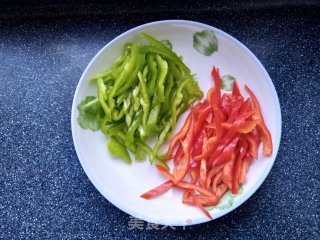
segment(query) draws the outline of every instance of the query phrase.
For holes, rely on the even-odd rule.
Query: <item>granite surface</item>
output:
[[[131,8],[124,5],[110,12],[111,5],[91,5],[81,8],[80,4],[73,6],[68,0],[65,5],[40,5],[36,8],[12,5],[5,1],[5,7],[0,10],[0,216],[0,239],[231,239],[320,239],[319,225],[320,193],[319,159],[320,125],[320,91],[319,68],[320,8],[316,1],[310,3],[282,4],[272,1],[266,5],[261,2],[226,6],[207,4],[201,1],[193,6],[157,7]],[[162,19],[184,19],[202,22],[224,30],[242,42],[258,57],[269,73],[279,96],[283,120],[281,144],[276,161],[268,177],[256,193],[238,209],[215,221],[186,228],[147,229],[147,223],[143,223],[143,229],[129,229],[130,217],[107,201],[92,185],[79,163],[72,141],[70,123],[72,99],[79,79],[87,64],[100,48],[119,34],[137,25]]]

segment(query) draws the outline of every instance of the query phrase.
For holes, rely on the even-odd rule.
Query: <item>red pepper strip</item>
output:
[[[245,134],[243,135],[242,135],[246,140],[247,141],[249,146],[248,148],[250,155],[256,159],[258,158],[258,143],[254,137],[253,138],[252,134]]]
[[[272,142],[271,134],[270,133],[265,124],[260,122],[257,126],[257,128],[259,131],[261,135],[263,143],[263,148],[262,152],[264,156],[271,156],[273,151]]]
[[[197,167],[193,167],[192,169],[191,167],[190,173],[191,179],[191,183],[194,184],[198,181],[199,175],[199,168]]]
[[[217,139],[220,139],[222,137],[223,133],[222,126],[221,127],[222,122],[222,118],[221,118],[216,115],[215,119],[214,118],[215,128],[216,132],[215,133]],[[216,110],[213,112],[216,114]]]
[[[237,132],[240,133],[249,133],[256,127],[259,122],[259,120],[251,120],[253,121],[248,121],[244,124],[241,126],[237,128]]]
[[[194,130],[191,126],[190,128],[186,135],[184,140],[181,143],[183,149],[184,155],[180,163],[180,169],[178,165],[175,165],[173,170],[174,182],[176,183],[182,180],[186,175],[188,171],[190,164],[190,153],[192,145],[194,139],[193,138]],[[189,116],[191,116],[191,120],[189,125],[193,126],[194,124],[194,115],[192,111],[191,112]]]
[[[140,197],[147,199],[153,198],[166,191],[172,187],[173,186],[173,182],[170,180],[168,180],[157,187],[141,195]]]
[[[171,155],[173,150],[178,143],[184,138],[190,126],[191,120],[191,114],[189,114],[184,125],[178,133],[172,139],[167,152],[167,158],[170,158]]]
[[[201,159],[200,164],[200,184],[201,186],[205,187],[205,184],[207,172],[207,160],[208,159],[205,158]],[[204,137],[204,143],[206,143],[208,139],[206,135]],[[204,148],[204,145],[201,147]]]
[[[202,154],[194,157],[194,160],[201,160],[203,158],[210,156],[210,155],[216,148],[219,142],[216,136],[212,136],[214,137],[209,138],[205,144],[204,142],[204,147],[202,151]]]
[[[239,179],[239,183],[243,184],[244,183],[246,182],[246,174],[252,161],[252,156],[251,156],[247,154],[243,160],[243,161],[242,165]]]
[[[204,206],[212,206],[216,205],[219,201],[219,198],[215,196],[211,197],[207,197],[202,195],[196,195],[198,199],[200,204]],[[183,203],[188,204],[194,205],[194,202],[192,197],[191,194],[192,191],[188,190],[189,191],[185,191],[183,197]]]
[[[189,172],[191,177],[191,184],[196,184],[197,180],[198,182],[199,174],[199,168],[197,167],[191,167]],[[188,190],[185,190],[183,194],[183,197],[182,202],[185,203],[193,204],[193,202],[190,192],[192,191]]]
[[[223,170],[223,181],[231,190],[232,186],[233,170],[234,164],[236,157],[236,155],[234,151],[231,156],[231,159],[224,165]]]
[[[181,143],[178,148],[174,157],[174,167],[177,167],[179,164],[182,158],[184,153],[183,154],[183,149]]]
[[[184,204],[193,204],[193,201],[192,203],[191,198],[190,194],[191,195],[189,190],[185,190],[183,194],[182,201]]]
[[[207,169],[207,162],[206,158],[204,158],[201,160],[200,167],[200,186],[204,187],[205,189],[206,185]],[[207,140],[207,137],[205,135],[204,142],[208,141]]]
[[[214,87],[212,88],[210,88],[207,93],[206,100],[210,105],[212,104],[212,100],[215,92],[216,91]]]
[[[249,97],[248,99],[245,100],[241,106],[239,110],[239,115],[241,115],[246,112],[248,112],[252,110],[251,102],[249,101],[251,101]]]
[[[232,96],[234,97],[237,96],[241,96],[242,98],[242,96],[239,89],[237,82],[238,81],[234,81],[233,86]]]
[[[211,155],[216,149],[220,140],[222,136],[222,131],[221,120],[219,117],[215,117],[214,122],[215,129],[216,135],[208,139],[208,141],[204,144],[204,148],[202,150],[202,154],[203,155],[194,157],[195,160],[201,160],[201,159]],[[230,138],[234,135],[235,131],[232,131],[235,129],[231,129],[226,135],[227,136],[223,139],[228,138],[228,139]],[[211,123],[210,125],[212,125]]]
[[[213,195],[211,192],[202,187],[195,184],[193,184],[183,181],[181,181],[175,184],[175,186],[176,186],[183,189],[195,190],[196,191],[203,195],[210,197],[214,196]]]
[[[211,168],[207,176],[206,183],[206,189],[209,190],[211,183],[212,180],[215,176],[223,167],[223,165],[218,165],[213,168]]]
[[[239,111],[243,103],[243,98],[239,96],[234,96],[236,97],[233,97],[231,104],[232,108],[231,112],[227,120],[228,123],[233,123],[235,120],[239,115]]]
[[[222,182],[223,178],[223,171],[220,171],[214,178],[212,184],[212,193],[216,194],[217,188],[218,185]]]
[[[197,119],[195,126],[192,126],[196,129],[194,131],[196,135],[200,133],[204,126],[205,121],[207,117],[211,110],[211,106],[207,103],[203,105],[202,109],[199,110],[200,112]]]
[[[170,173],[169,172],[167,169],[162,166],[158,164],[156,164],[157,170],[164,176],[169,179],[173,181],[173,175]]]
[[[220,198],[224,195],[228,188],[228,186],[224,183],[220,184],[217,188],[216,195],[219,199]]]
[[[228,118],[230,114],[232,109],[231,102],[231,96],[228,94],[223,94],[222,98],[221,99],[221,105],[227,115]]]
[[[212,163],[212,167],[216,166],[217,165],[226,163],[231,157],[232,154],[238,142],[239,138],[239,136],[236,136],[223,150],[221,154],[216,158],[214,159]]]
[[[257,113],[253,116],[256,117],[253,119],[260,119],[260,121],[257,126],[258,129],[261,134],[261,135],[263,142],[263,155],[268,156],[272,155],[273,150],[272,141],[271,135],[265,124],[258,100],[254,94],[249,88],[246,84],[245,87],[246,90],[249,94],[252,100],[254,108],[255,113]]]
[[[211,146],[206,148],[206,151],[201,154],[202,155],[197,156],[193,159],[198,160],[199,160],[203,158],[203,157],[207,157],[210,156],[210,159],[208,164],[209,166],[212,164],[213,160],[219,156],[222,151],[229,143],[236,134],[236,129],[233,125],[228,131],[219,141]]]
[[[214,112],[214,116],[215,118],[218,117],[222,120],[224,121],[226,118],[224,111],[221,110],[216,103],[212,102],[211,106]]]
[[[212,219],[212,217],[208,211],[203,207],[197,198],[195,193],[194,192],[193,190],[191,193],[191,195],[192,197],[195,205],[199,207],[203,213],[211,219]]]
[[[193,110],[196,114],[197,113],[202,109],[204,104],[206,103],[204,102],[199,102],[192,108],[192,112]]]
[[[204,136],[203,132],[202,134],[200,134],[198,138],[194,144],[194,147],[193,147],[191,155],[193,158],[198,155],[201,154],[204,143],[203,141],[204,137]]]
[[[213,95],[213,99],[212,103],[216,103],[219,107],[220,103],[221,93],[220,87],[221,89],[221,81],[220,77],[219,70],[218,68],[213,67],[211,73],[213,79],[215,84],[215,90]]]
[[[251,134],[254,138],[256,141],[258,146],[261,142],[261,136],[258,130],[256,128],[252,130]]]
[[[246,154],[248,146],[247,142],[245,141],[241,138],[240,141],[240,152],[235,162],[234,167],[234,171],[232,185],[232,192],[233,194],[237,194],[238,193],[239,185],[239,180],[241,171],[242,163],[243,159]]]
[[[227,122],[223,122],[222,125],[223,128],[228,129],[229,129],[234,126],[236,130],[236,132],[241,133],[249,133],[256,127],[260,120],[254,120],[246,121],[245,119],[251,116],[254,113],[251,111],[246,113],[245,113],[243,117],[241,116],[232,124]]]

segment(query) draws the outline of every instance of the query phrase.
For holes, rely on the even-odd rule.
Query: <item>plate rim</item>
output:
[[[80,89],[80,84],[84,81],[84,77],[87,73],[97,58],[101,56],[106,49],[112,44],[124,36],[142,28],[153,26],[173,24],[190,25],[213,30],[217,32],[233,42],[251,57],[265,76],[271,88],[272,95],[276,102],[276,113],[279,117],[279,121],[276,125],[279,134],[274,143],[274,159],[267,159],[273,162],[268,165],[266,170],[257,182],[246,194],[240,201],[236,201],[231,207],[214,215],[212,220],[215,220],[226,215],[237,208],[254,195],[257,190],[258,190],[269,174],[277,157],[280,145],[282,132],[282,119],[280,103],[275,87],[268,73],[262,64],[254,54],[242,43],[231,35],[217,28],[204,23],[189,20],[173,19],[165,20],[155,21],[139,25],[124,32],[114,38],[98,51],[98,52],[90,61],[83,72],[78,82],[73,98],[71,112],[71,128],[73,143],[77,156],[84,171],[91,182],[104,198],[122,211],[133,217],[141,219],[145,221],[161,225],[174,226],[189,226],[203,223],[211,221],[211,220],[204,216],[192,220],[192,224],[182,223],[182,220],[169,223],[160,219],[151,218],[146,215],[142,215],[120,204],[102,189],[98,183],[92,178],[89,170],[86,166],[85,161],[79,153],[80,151],[76,143],[75,132],[76,131],[75,126],[77,121],[76,112],[77,108],[76,97]]]

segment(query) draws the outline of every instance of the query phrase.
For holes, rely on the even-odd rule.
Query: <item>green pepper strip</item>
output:
[[[108,103],[111,109],[113,110],[114,106],[114,100],[113,98],[120,87],[124,85],[124,83],[125,83],[135,67],[136,66],[139,55],[139,48],[137,43],[132,43],[130,59],[128,61],[125,65],[123,70],[120,75],[116,80],[112,89],[108,97]]]
[[[106,105],[106,101],[105,101],[107,97],[106,94],[106,86],[105,86],[102,78],[98,78],[97,80],[98,92],[98,97],[100,104],[102,107],[104,111],[105,115],[105,119],[108,121],[112,120],[111,119],[111,111],[107,104]]]
[[[157,51],[156,52],[168,57],[181,65],[184,71],[188,74],[190,74],[190,70],[176,54],[172,50],[168,48],[162,43],[153,37],[147,34],[142,32],[140,35],[141,37],[142,38],[150,42],[152,46],[149,48],[151,52]],[[152,47],[154,46],[155,48]]]
[[[180,72],[180,71],[176,65],[172,60],[168,60],[168,67],[173,74],[175,79],[176,83],[180,83],[182,80],[182,72]]]
[[[161,56],[157,54],[156,57],[158,68],[158,78],[156,92],[157,90],[157,95],[159,99],[160,102],[164,102],[165,101],[164,86],[164,85],[168,71],[168,65],[166,61],[160,57]]]
[[[143,54],[139,54],[139,55],[136,66],[134,70],[128,77],[128,78],[125,83],[115,94],[115,96],[121,95],[122,94],[132,87],[135,86],[138,81],[137,73],[141,70],[141,72],[145,64],[145,55]]]
[[[133,99],[133,103],[132,105],[134,112],[137,112],[140,108],[140,100],[139,95],[141,86],[139,85],[137,85],[133,90],[132,94],[133,98],[131,99]]]
[[[118,109],[114,109],[112,112],[112,119],[115,121],[119,121],[124,115],[124,113],[123,108],[119,111]]]
[[[94,81],[98,79],[99,78],[103,78],[105,82],[109,80],[113,79],[114,73],[114,71],[118,72],[119,71],[118,69],[122,70],[121,69],[123,68],[125,61],[128,56],[129,51],[125,51],[125,53],[116,59],[112,65],[109,69],[99,74],[98,74],[90,79],[92,81]]]
[[[107,147],[110,153],[116,156],[118,156],[125,160],[126,163],[131,164],[132,162],[132,161],[128,152],[125,146],[120,143],[114,136],[110,136],[112,137],[109,137],[109,142],[107,143]]]
[[[165,101],[162,106],[161,109],[161,114],[163,114],[167,113],[170,107],[170,102],[171,104],[170,97],[174,84],[174,76],[171,71],[170,71],[167,76],[166,84],[165,89],[166,89],[165,94]]]
[[[119,96],[118,97],[116,101],[116,105],[118,106],[122,104],[120,103],[124,103],[123,102],[126,98],[128,96],[129,92],[126,92],[124,93]]]
[[[117,131],[117,135],[123,142],[124,144],[126,137],[126,133],[122,130],[118,132]],[[132,144],[128,144],[127,146],[131,152],[135,153],[137,150],[137,145],[134,143],[130,143]]]
[[[141,104],[143,109],[143,115],[142,122],[145,134],[146,134],[147,124],[148,119],[149,115],[150,107],[150,102],[147,90],[146,84],[146,80],[145,76],[142,75],[140,71],[138,74],[138,77],[140,82],[142,99],[140,101]]]
[[[158,120],[159,115],[161,106],[161,103],[160,103],[156,94],[154,94],[152,101],[151,110],[148,118],[147,127],[147,136],[150,136],[151,133],[156,132],[157,132],[156,127]]]
[[[177,119],[177,108],[179,104],[180,104],[183,99],[183,96],[182,91],[185,86],[190,80],[189,78],[186,78],[182,83],[177,89],[173,98],[172,104],[171,107],[171,121],[172,129],[175,129],[175,127]]]
[[[112,136],[116,135],[119,131],[123,130],[126,126],[124,122],[120,122],[122,123],[114,123],[109,125],[107,129],[107,134],[108,136]]]
[[[153,95],[156,84],[157,74],[157,66],[155,60],[154,61],[155,55],[153,54],[148,54],[147,57],[147,63],[149,72],[148,73],[148,81],[147,85],[148,96],[152,96]]]
[[[128,145],[134,142],[134,134],[136,130],[139,126],[142,120],[143,113],[144,112],[141,111],[137,112],[130,127],[129,128],[126,135],[125,144],[125,145],[129,146]]]
[[[171,124],[169,123],[168,122],[160,134],[156,143],[153,149],[153,151],[149,159],[151,164],[152,163],[153,163],[161,146],[162,146],[166,139],[166,137],[170,131],[171,127]]]

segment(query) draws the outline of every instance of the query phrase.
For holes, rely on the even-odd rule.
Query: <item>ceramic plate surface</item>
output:
[[[158,173],[154,166],[150,165],[148,161],[142,162],[134,162],[130,166],[110,155],[106,148],[107,138],[101,133],[81,129],[77,122],[78,113],[77,106],[87,95],[96,96],[96,86],[88,81],[93,76],[107,69],[118,56],[122,54],[124,43],[135,41],[142,42],[139,36],[139,32],[146,32],[161,40],[169,40],[174,51],[180,56],[195,75],[205,95],[209,88],[213,86],[210,74],[213,65],[219,67],[221,75],[232,75],[237,79],[242,93],[247,98],[244,88],[245,83],[253,90],[260,102],[266,124],[270,131],[272,136],[274,150],[272,157],[266,158],[261,154],[261,144],[259,150],[259,160],[253,162],[247,175],[247,181],[242,188],[242,193],[237,195],[227,194],[218,206],[209,210],[214,219],[221,217],[239,206],[253,194],[263,182],[271,169],[277,155],[281,133],[281,115],[278,97],[270,77],[258,59],[242,44],[237,40],[219,29],[201,23],[179,20],[169,20],[146,24],[130,30],[122,34],[109,43],[97,53],[85,70],[78,84],[73,101],[71,120],[73,140],[77,154],[82,166],[90,180],[103,196],[120,209],[130,215],[152,223],[175,226],[196,224],[210,221],[198,208],[182,204],[182,191],[175,188],[156,198],[149,201],[138,197],[143,193],[167,180]],[[210,55],[212,49],[203,47],[208,45],[212,41],[217,41],[218,49]],[[187,113],[184,113],[179,119],[176,131],[180,128],[185,120]],[[212,32],[216,38],[212,40]]]

